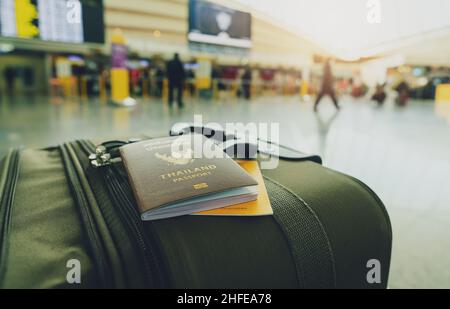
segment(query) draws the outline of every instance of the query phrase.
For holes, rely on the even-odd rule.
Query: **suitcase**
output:
[[[373,191],[356,179],[326,168],[313,160],[281,160],[277,170],[262,170],[275,215],[266,217],[209,217],[187,216],[157,221],[145,222],[141,221],[126,175],[120,162],[94,169],[88,156],[96,151],[97,142],[81,140],[41,150],[23,149],[12,150],[0,163],[0,287],[5,288],[269,288],[387,288],[391,255],[392,233],[389,217],[383,204]],[[70,280],[72,265],[77,265],[81,280],[74,282]],[[378,280],[371,280],[373,261],[378,261]]]

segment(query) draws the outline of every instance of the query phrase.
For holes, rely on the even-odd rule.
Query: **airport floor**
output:
[[[187,100],[186,109],[172,111],[158,100],[139,101],[135,108],[122,108],[114,107],[96,100],[69,100],[42,98],[2,98],[0,102],[0,156],[4,155],[9,147],[22,145],[30,147],[43,147],[78,138],[127,136],[142,133],[154,135],[166,135],[172,124],[179,122],[193,122],[193,114],[202,114],[205,122],[279,122],[281,130],[281,143],[308,152],[314,152],[322,155],[326,166],[361,179],[377,192],[386,205],[391,217],[394,233],[393,256],[389,288],[450,288],[450,104],[435,104],[431,102],[413,102],[405,108],[396,108],[390,102],[380,109],[366,100],[341,99],[342,108],[339,114],[335,112],[330,100],[324,100],[317,115],[312,113],[312,103],[301,103],[298,98],[267,97],[255,99],[249,102],[223,98],[217,102]]]

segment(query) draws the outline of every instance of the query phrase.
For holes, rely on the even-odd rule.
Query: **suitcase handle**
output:
[[[311,154],[307,154],[286,146],[275,143],[258,138],[257,139],[257,145],[246,143],[242,146],[242,141],[241,143],[235,134],[231,134],[222,130],[223,129],[204,126],[188,125],[174,125],[169,132],[170,136],[177,136],[187,134],[195,134],[193,133],[201,134],[208,138],[212,138],[218,142],[224,144],[224,152],[237,154],[237,156],[231,156],[240,159],[254,159],[257,157],[257,153],[260,153],[271,156],[276,156],[282,160],[295,161],[310,161],[322,165],[323,161],[319,155]],[[236,151],[232,152],[232,149],[246,149],[245,154],[237,153]],[[279,150],[271,152],[267,150],[275,147]]]
[[[318,155],[312,155],[301,152],[292,148],[267,141],[258,138],[257,144],[245,142],[241,142],[234,134],[230,134],[213,128],[194,126],[186,126],[176,130],[172,129],[169,136],[177,136],[196,133],[204,135],[205,137],[215,139],[222,147],[224,152],[234,159],[249,160],[257,159],[259,153],[270,156],[275,156],[282,160],[293,161],[310,161],[322,165],[322,158]],[[91,165],[97,168],[113,164],[121,161],[119,148],[128,144],[142,141],[142,139],[134,138],[127,141],[122,141],[116,140],[105,142],[96,147],[96,152],[90,155]],[[272,149],[279,148],[275,150]]]

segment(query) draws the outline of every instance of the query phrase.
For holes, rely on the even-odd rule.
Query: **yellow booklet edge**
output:
[[[253,177],[258,183],[258,198],[254,201],[233,205],[224,208],[220,208],[202,212],[193,214],[193,215],[208,216],[264,216],[273,215],[273,211],[265,184],[258,162],[254,160],[250,161],[241,160],[236,162]]]

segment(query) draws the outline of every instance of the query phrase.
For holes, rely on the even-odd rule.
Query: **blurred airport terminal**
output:
[[[196,113],[202,115],[205,122],[276,122],[280,124],[281,143],[302,151],[322,155],[325,166],[357,177],[374,189],[384,202],[391,216],[394,234],[393,256],[389,286],[393,288],[450,287],[450,14],[450,2],[446,0],[351,0],[345,1],[319,0],[0,0],[0,157],[12,146],[44,147],[79,138],[112,137],[144,134],[159,136],[167,134],[172,125],[179,122],[192,122]],[[334,94],[339,104],[337,110],[328,94]],[[320,94],[325,94],[315,109],[314,104]]]

